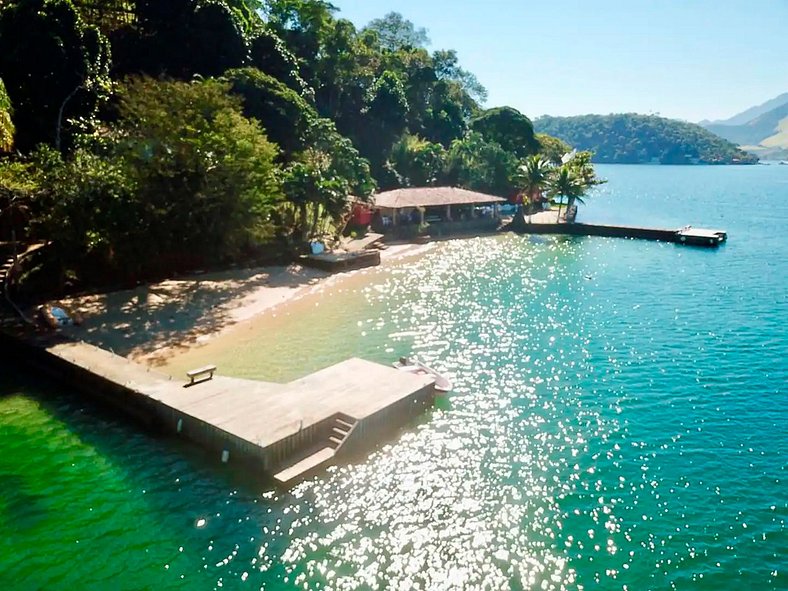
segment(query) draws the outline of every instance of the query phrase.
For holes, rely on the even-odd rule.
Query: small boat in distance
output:
[[[449,392],[453,386],[449,379],[437,371],[414,358],[400,357],[400,359],[392,364],[398,370],[421,375],[428,375],[435,378],[435,390],[441,393]]]

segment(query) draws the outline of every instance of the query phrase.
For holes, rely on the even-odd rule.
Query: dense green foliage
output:
[[[255,68],[244,68],[225,71],[224,78],[231,83],[231,91],[243,98],[244,114],[264,123],[269,138],[278,144],[285,156],[289,157],[295,152],[305,148],[307,135],[313,122],[318,118],[317,112],[302,96],[277,79]]]
[[[526,223],[525,215],[540,211],[542,202],[545,196],[559,203],[555,222],[561,222],[561,212],[566,198],[566,221],[573,223],[576,203],[583,203],[583,197],[594,187],[607,182],[598,178],[591,162],[592,153],[588,152],[574,152],[561,163],[551,162],[544,154],[537,154],[527,157],[520,166],[514,181],[521,190],[521,203],[512,225],[516,230]]]
[[[461,139],[455,140],[449,149],[446,176],[447,184],[465,187],[475,191],[506,197],[512,197],[517,191],[514,180],[518,164],[518,160],[514,154],[508,152],[498,144],[487,140],[480,134],[474,132]]]
[[[536,133],[535,138],[539,146],[539,153],[543,155],[550,162],[557,164],[561,162],[561,158],[572,150],[571,146],[565,142],[552,136],[542,133]]]
[[[13,148],[15,131],[12,119],[12,107],[11,102],[1,78],[0,78],[0,152],[8,152]]]
[[[497,143],[505,150],[521,158],[538,151],[539,145],[534,136],[534,131],[532,123],[525,115],[510,107],[500,107],[485,111],[471,121],[470,126],[472,130],[480,134],[486,139]]]
[[[220,262],[253,252],[269,256],[301,249],[312,236],[341,232],[352,195],[365,200],[377,189],[430,185],[456,185],[505,197],[517,196],[521,159],[542,149],[551,161],[569,149],[555,138],[536,138],[530,119],[512,108],[482,109],[488,93],[475,76],[461,67],[455,50],[429,50],[428,33],[394,12],[359,28],[339,17],[331,3],[320,0],[9,0],[0,5],[0,76],[8,95],[0,90],[0,151],[18,150],[0,160],[0,210],[25,207],[26,217],[14,217],[19,236],[52,243],[59,275],[91,280],[91,273],[128,279]],[[0,227],[0,240],[10,239]]]
[[[541,117],[534,122],[536,130],[556,137],[580,149],[594,152],[594,162],[611,163],[643,163],[682,164],[703,163],[714,164],[751,163],[758,159],[739,150],[736,146],[695,124],[648,115],[629,114],[589,115],[573,117]]]
[[[40,143],[59,144],[64,128],[70,132],[79,125],[75,120],[91,123],[99,105],[109,90],[110,49],[107,40],[97,29],[86,24],[68,0],[25,0],[9,5],[0,12],[0,74],[13,105],[17,147],[24,151],[30,150]]]
[[[395,186],[413,186],[418,187],[437,186],[444,180],[447,157],[447,153],[444,147],[438,143],[433,143],[412,135],[404,135],[392,149],[390,161],[390,168],[396,176]]]
[[[542,196],[543,191],[548,187],[551,178],[552,166],[550,160],[538,153],[527,158],[520,167],[516,178],[516,182],[521,189],[523,194],[523,201],[529,204],[536,203]]]
[[[426,28],[417,28],[400,14],[392,11],[382,18],[372,20],[365,29],[374,32],[377,36],[380,46],[384,49],[390,51],[406,48],[424,48],[431,44]]]
[[[176,269],[181,265],[224,260],[251,246],[256,240],[272,235],[270,213],[281,193],[274,163],[277,148],[268,141],[258,125],[242,116],[239,101],[230,97],[226,85],[211,81],[190,83],[174,82],[164,83],[135,78],[122,88],[118,119],[100,139],[65,156],[46,148],[34,154],[39,173],[41,222],[45,234],[59,244],[58,254],[66,267],[76,266],[85,255],[100,268],[121,269],[134,276],[151,269],[158,273]]]

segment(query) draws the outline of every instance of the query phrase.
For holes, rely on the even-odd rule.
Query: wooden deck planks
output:
[[[355,358],[350,359],[286,384],[279,384],[220,376],[185,388],[183,381],[144,367],[112,353],[82,342],[59,343],[47,349],[49,353],[140,396],[153,403],[153,414],[157,405],[161,416],[180,416],[198,421],[208,430],[213,429],[217,435],[227,434],[263,449],[276,444],[339,413],[361,420],[405,399],[420,396],[435,383],[433,378],[399,371],[391,367]],[[279,480],[288,481],[296,474],[307,473],[313,467],[328,460],[327,451],[321,450],[288,468]]]
[[[286,484],[294,480],[299,479],[322,464],[331,460],[334,456],[334,449],[330,447],[325,447],[310,455],[298,462],[275,474],[274,478],[282,484]]]
[[[434,383],[434,379],[427,376],[412,374],[379,364],[356,358],[351,359],[314,373],[290,383],[288,387],[304,406],[308,403],[323,405],[332,412],[343,412],[360,420],[401,399],[411,392],[418,391]],[[319,393],[319,397],[314,396],[315,391]]]

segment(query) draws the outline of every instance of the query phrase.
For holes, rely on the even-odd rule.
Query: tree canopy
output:
[[[521,158],[537,152],[539,148],[539,144],[535,138],[533,126],[530,119],[512,107],[497,107],[483,112],[471,121],[470,128],[481,135],[489,141],[494,141],[507,151]]]
[[[0,78],[0,152],[9,152],[13,147],[15,129],[12,120],[12,108],[11,103],[4,85]]]
[[[539,153],[543,154],[546,159],[554,164],[560,163],[563,156],[572,150],[571,146],[565,142],[559,139],[544,133],[536,133],[535,138],[539,146]]]
[[[219,82],[161,82],[139,77],[131,80],[121,88],[118,120],[89,146],[79,148],[65,158],[50,150],[39,151],[35,157],[41,171],[41,184],[47,197],[42,206],[42,222],[48,236],[58,241],[59,251],[66,264],[78,264],[86,252],[97,263],[141,274],[146,267],[162,273],[185,262],[222,261],[273,231],[267,218],[281,196],[274,160],[277,148],[267,140],[259,125],[242,116],[240,102],[228,93],[228,86]]]
[[[85,23],[69,0],[25,0],[0,9],[0,75],[14,109],[14,121],[16,129],[16,146],[23,151],[31,150],[39,143],[57,143],[64,125],[68,133],[73,132],[77,119],[90,120],[97,112],[98,106],[109,90],[110,47],[107,39],[95,28]]]
[[[0,151],[16,150],[0,158],[0,192],[30,205],[29,235],[57,244],[59,271],[79,278],[93,269],[127,269],[134,277],[229,259],[256,248],[278,251],[301,248],[311,236],[341,230],[351,196],[366,200],[375,190],[409,186],[454,185],[505,197],[516,196],[521,159],[542,149],[553,160],[564,147],[559,140],[539,141],[527,116],[509,107],[482,110],[488,92],[476,77],[462,67],[456,50],[432,48],[426,31],[393,11],[359,29],[325,0],[8,0],[0,10]]]
[[[411,48],[423,48],[430,45],[430,40],[426,29],[415,27],[413,23],[403,17],[400,13],[390,12],[381,18],[373,19],[364,30],[374,32],[380,45],[384,50],[393,51]]]
[[[269,139],[277,143],[286,158],[306,147],[306,136],[312,124],[318,117],[316,110],[299,94],[279,80],[255,68],[242,68],[225,71],[224,77],[230,84],[231,92],[242,97],[245,115],[255,119],[265,126]]]

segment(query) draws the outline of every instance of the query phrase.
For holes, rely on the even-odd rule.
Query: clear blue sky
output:
[[[622,112],[654,113],[690,121],[725,118],[788,91],[788,0],[484,0],[332,0],[341,18],[347,18],[359,27],[394,10],[427,30],[432,42],[430,49],[457,49],[462,66],[476,74],[489,91],[488,107],[510,105],[533,117],[544,114],[559,115]]]

